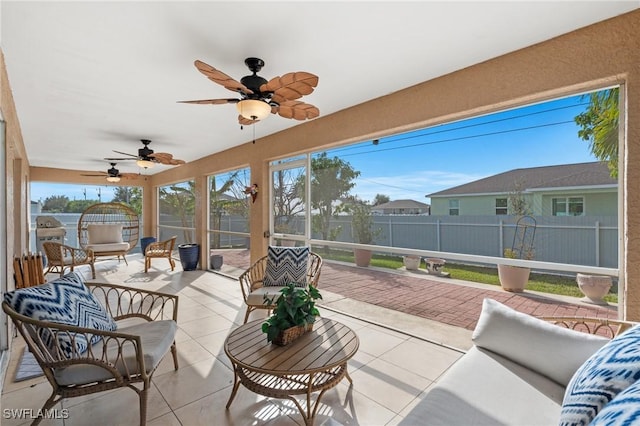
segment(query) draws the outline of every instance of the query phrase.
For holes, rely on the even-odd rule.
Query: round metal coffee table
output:
[[[335,386],[345,377],[352,382],[347,370],[347,361],[353,357],[359,346],[358,337],[348,326],[332,320],[321,318],[314,323],[314,329],[291,343],[283,347],[267,342],[266,334],[261,331],[261,325],[265,320],[256,320],[243,325],[232,331],[224,342],[224,349],[234,368],[234,385],[227,406],[228,410],[241,384],[251,391],[268,397],[289,399],[293,401],[304,418],[306,425],[312,425],[321,399],[325,392]],[[306,409],[295,399],[294,395],[306,395]],[[320,393],[312,404],[313,392]]]

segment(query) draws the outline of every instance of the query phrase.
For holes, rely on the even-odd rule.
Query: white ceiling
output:
[[[293,71],[308,71],[320,76],[315,92],[301,99],[318,107],[322,116],[536,43],[640,7],[640,1],[481,1],[343,2],[147,1],[138,2],[52,1],[5,1],[0,2],[2,45],[30,165],[81,170],[104,170],[109,167],[102,158],[116,156],[112,150],[136,153],[142,138],[152,139],[151,148],[190,161],[252,140],[252,127],[239,128],[235,105],[192,105],[175,103],[179,100],[237,97],[198,72],[192,62],[199,59],[238,79],[250,73],[244,64],[245,57],[257,56],[267,63],[259,74],[267,79]],[[273,115],[256,126],[257,138],[302,123]],[[135,162],[123,162],[117,165],[122,172],[135,172]],[[151,173],[167,169],[163,166],[152,169]]]

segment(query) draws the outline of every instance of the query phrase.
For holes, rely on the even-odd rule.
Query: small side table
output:
[[[231,332],[223,344],[225,352],[233,364],[234,374],[234,385],[227,406],[228,410],[241,384],[251,391],[269,397],[291,399],[302,414],[306,425],[312,425],[321,399],[325,392],[335,386],[345,377],[352,383],[347,371],[347,361],[352,358],[359,348],[359,338],[348,326],[332,320],[321,318],[314,323],[314,329],[286,346],[280,346],[267,342],[266,334],[261,331],[262,320],[253,321],[239,327]],[[295,399],[293,395],[306,395],[306,409]],[[316,400],[312,403],[313,392],[319,392]]]

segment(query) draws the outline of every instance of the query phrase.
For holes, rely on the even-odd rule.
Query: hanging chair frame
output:
[[[134,249],[137,245],[139,239],[140,229],[140,221],[137,212],[125,204],[113,202],[107,203],[97,203],[87,208],[82,214],[78,222],[78,243],[84,250],[89,243],[88,225],[93,224],[122,224],[122,241],[130,244],[127,250],[116,252],[95,252],[95,256],[122,256],[126,262],[124,255]]]

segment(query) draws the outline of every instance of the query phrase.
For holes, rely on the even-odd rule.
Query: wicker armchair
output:
[[[600,335],[607,338],[612,339],[638,323],[635,322],[603,318],[585,317],[567,317],[559,316],[557,317],[541,317],[539,318],[561,327],[596,335]]]
[[[145,255],[145,273],[147,272],[153,258],[167,258],[170,264],[172,272],[175,268],[175,262],[172,257],[172,253],[176,242],[177,236],[174,236],[169,239],[164,241],[158,242],[153,242],[148,245],[145,250],[144,257]]]
[[[47,268],[45,275],[51,272],[54,273],[58,272],[62,278],[66,268],[70,268],[72,272],[76,266],[85,265],[90,265],[92,273],[92,278],[95,279],[95,265],[94,267],[95,257],[93,251],[89,249],[76,248],[56,242],[43,242],[43,248],[47,261]]]
[[[5,300],[2,304],[2,308],[12,320],[53,388],[52,393],[39,412],[45,413],[65,398],[81,396],[128,386],[139,395],[140,426],[146,423],[148,393],[151,386],[151,378],[160,361],[170,349],[173,357],[174,369],[178,369],[177,351],[174,338],[176,329],[179,296],[110,284],[86,283],[88,289],[116,321],[127,320],[125,324],[119,324],[117,331],[105,331],[37,320],[17,313]],[[90,341],[93,336],[101,336],[101,341],[88,347],[86,351],[80,353],[75,344],[70,345],[72,353],[68,356],[60,343],[65,338],[73,343],[81,340]],[[33,425],[39,424],[43,417],[38,417],[33,421]],[[142,390],[133,384],[142,383]]]
[[[271,310],[275,308],[275,304],[265,304],[265,300],[264,293],[259,289],[262,289],[264,277],[268,261],[268,256],[264,256],[257,261],[239,277],[243,298],[247,306],[244,321],[246,323],[251,312],[257,309],[264,309]],[[310,252],[307,267],[307,272],[306,276],[308,285],[318,286],[322,264],[322,258],[316,253]]]
[[[22,256],[15,256],[13,262],[15,287],[16,289],[34,286],[45,283],[43,262],[41,253],[27,253]]]

